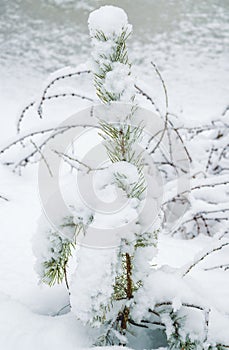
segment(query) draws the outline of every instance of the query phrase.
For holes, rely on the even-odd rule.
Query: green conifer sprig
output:
[[[67,272],[67,266],[69,259],[72,255],[73,251],[76,246],[76,238],[80,233],[81,231],[85,232],[86,228],[82,221],[80,221],[76,224],[71,216],[63,218],[63,222],[60,226],[61,229],[66,228],[70,229],[73,234],[73,238],[70,239],[61,235],[57,232],[51,232],[49,238],[50,242],[49,246],[50,252],[50,258],[46,261],[43,262],[43,268],[44,270],[43,275],[42,282],[52,286],[57,283],[60,284],[65,280],[66,285],[68,289]],[[93,219],[94,218],[89,218],[88,225]]]
[[[159,230],[159,229],[152,232],[146,232],[139,234],[135,234],[136,238],[134,248],[135,246],[135,250],[138,248],[142,248],[152,246],[155,248],[157,247],[158,238]]]
[[[64,279],[67,283],[66,278],[66,270],[69,258],[72,256],[72,250],[75,249],[75,243],[73,242],[62,239],[61,239],[59,235],[60,242],[57,253],[57,258],[53,257],[49,260],[44,262],[43,264],[44,268],[44,276],[41,281],[51,286],[52,286],[56,283],[60,284],[61,283],[62,283]],[[67,286],[68,288],[68,283]]]
[[[104,42],[112,41],[111,50],[107,56],[103,51],[98,57],[95,61],[98,67],[98,72],[94,72],[94,82],[97,94],[101,101],[105,103],[109,103],[112,101],[118,101],[121,97],[121,93],[118,94],[111,91],[104,90],[104,85],[107,73],[113,70],[112,63],[119,62],[125,65],[127,65],[130,69],[131,65],[129,62],[127,49],[126,45],[126,41],[130,35],[128,28],[123,28],[122,33],[118,36],[114,34],[111,38],[107,36],[101,31],[97,31],[94,37],[97,41]]]
[[[132,126],[127,123],[119,124],[117,125],[109,123],[105,121],[100,121],[100,126],[102,131],[101,135],[105,142],[105,146],[108,155],[112,163],[122,161],[126,161],[131,163],[136,166],[140,171],[144,163],[143,162],[142,153],[137,153],[133,146],[139,141],[140,141],[143,133],[143,125],[136,126]]]
[[[145,191],[146,189],[145,180],[143,175],[141,172],[140,174],[138,182],[134,182],[133,184],[128,184],[126,183],[127,177],[125,174],[122,174],[118,172],[114,174],[115,178],[115,181],[118,187],[122,189],[126,194],[127,198],[135,198],[140,199],[142,195]]]

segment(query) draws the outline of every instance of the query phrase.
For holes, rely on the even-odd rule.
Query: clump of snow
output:
[[[133,185],[139,181],[140,175],[137,168],[132,164],[126,161],[116,162],[111,164],[106,168],[102,171],[95,172],[94,181],[94,185],[95,191],[100,199],[106,202],[111,202],[117,198],[117,179],[121,179],[124,188],[128,191],[131,187]],[[123,192],[123,195],[119,197],[121,202],[119,203],[125,202],[125,192]]]
[[[115,274],[114,272],[117,260],[117,253],[116,249],[107,249],[103,250],[97,249],[90,249],[81,247],[81,248],[78,252],[78,262],[77,267],[71,277],[70,288],[71,292],[70,299],[73,313],[85,324],[92,323],[96,326],[100,326],[99,317],[103,319],[105,308],[109,306],[111,301],[111,297],[113,292],[113,286],[115,282]]]
[[[165,266],[161,268],[156,270],[152,270],[148,277],[145,279],[143,288],[139,289],[139,290],[136,294],[135,300],[137,305],[135,309],[135,317],[139,320],[147,314],[149,306],[153,309],[157,303],[165,303],[172,300],[176,310],[179,306],[178,301],[183,303],[196,304],[204,306],[207,305],[207,302],[195,293],[191,286],[184,280],[176,270]]]
[[[124,101],[128,100],[127,101],[133,96],[134,92],[133,86],[134,80],[131,74],[130,68],[128,65],[118,62],[114,62],[112,65],[112,70],[107,73],[103,87],[105,91],[113,91],[111,92],[118,96],[124,95],[122,97],[123,102]]]
[[[36,258],[35,269],[38,275],[40,280],[43,280],[47,272],[47,268],[45,263],[53,261],[57,261],[61,255],[63,250],[63,245],[70,242],[68,237],[61,235],[60,231],[58,233],[54,231],[50,228],[50,224],[46,221],[44,216],[41,216],[38,224],[38,228],[36,233],[33,238],[33,251]],[[48,279],[45,281],[50,282]]]
[[[94,213],[91,209],[81,203],[76,204],[78,205],[71,206],[72,211],[73,215],[73,221],[77,226],[77,224],[81,224],[86,227],[93,219]]]
[[[102,32],[109,37],[114,35],[117,36],[121,35],[123,30],[127,30],[131,33],[132,27],[128,22],[128,17],[124,10],[118,7],[112,6],[103,6],[98,9],[92,12],[89,17],[88,22],[90,34],[93,37],[98,31]]]

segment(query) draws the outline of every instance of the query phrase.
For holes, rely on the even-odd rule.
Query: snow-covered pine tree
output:
[[[111,6],[105,6],[91,13],[89,20],[89,29],[93,45],[93,66],[94,82],[97,94],[101,101],[108,105],[115,102],[124,102],[130,104],[130,114],[118,116],[119,122],[114,124],[105,119],[99,119],[100,131],[110,162],[110,169],[113,174],[113,185],[120,189],[136,212],[140,212],[141,203],[145,198],[146,184],[144,178],[143,171],[145,164],[141,154],[135,150],[135,146],[142,137],[143,129],[141,125],[131,126],[131,119],[135,112],[136,106],[134,102],[135,93],[133,77],[131,73],[131,65],[128,58],[126,42],[131,32],[131,26],[128,22],[126,14],[122,9]],[[131,317],[131,313],[134,306],[134,293],[143,286],[145,276],[148,272],[150,259],[154,257],[156,252],[158,223],[151,227],[151,232],[141,232],[141,213],[137,216],[135,228],[132,233],[124,231],[120,238],[119,245],[116,249],[109,249],[105,252],[91,251],[85,254],[85,249],[81,249],[79,266],[76,270],[71,293],[71,303],[73,311],[76,315],[82,314],[82,320],[96,326],[100,326],[102,331],[96,343],[97,345],[116,344],[126,344],[127,340],[125,337]],[[90,276],[85,280],[85,268],[88,258],[88,253],[98,267],[96,277]],[[86,310],[82,310],[81,293],[87,294],[89,301],[86,306]],[[79,281],[79,269],[82,274],[82,280]],[[93,295],[90,294],[93,285]]]
[[[132,118],[136,110],[134,81],[131,70],[126,43],[132,28],[125,13],[122,9],[111,6],[105,6],[91,13],[89,20],[89,29],[93,46],[93,58],[92,67],[96,92],[102,103],[109,104],[116,102],[129,103],[129,114],[118,114],[118,122],[113,123],[103,118],[98,119],[100,134],[109,159],[109,166],[102,171],[111,175],[111,183],[103,182],[103,187],[108,185],[121,191],[121,200],[128,200],[128,208],[135,213],[136,217],[132,231],[123,230],[123,234],[119,238],[117,247],[100,250],[81,247],[77,252],[77,266],[72,276],[68,276],[67,269],[68,261],[76,244],[77,235],[82,231],[87,235],[87,231],[96,219],[96,208],[93,214],[85,207],[76,212],[76,217],[60,218],[59,223],[60,228],[67,227],[71,232],[70,238],[63,236],[61,232],[43,231],[42,250],[36,243],[35,252],[38,257],[37,269],[40,274],[42,281],[51,285],[64,280],[69,291],[71,310],[84,324],[89,324],[94,327],[100,327],[101,333],[96,343],[101,345],[112,344],[126,344],[127,340],[125,336],[130,322],[134,322],[131,315],[132,310],[135,306],[134,297],[135,292],[144,285],[144,279],[150,269],[150,260],[156,255],[157,235],[159,226],[157,221],[145,232],[141,225],[142,220],[141,207],[145,199],[147,187],[144,177],[145,160],[135,146],[140,142],[144,130],[141,124],[132,126]],[[117,222],[112,224],[119,226],[120,220],[129,222],[125,211],[122,218],[118,217]],[[37,232],[40,240],[41,232]]]
[[[109,249],[92,249],[81,247],[77,252],[76,269],[72,276],[67,276],[67,264],[76,243],[76,236],[83,230],[87,235],[87,230],[96,218],[96,214],[89,211],[85,207],[78,210],[75,217],[65,218],[60,218],[60,226],[68,227],[72,232],[72,240],[50,230],[43,233],[44,238],[42,248],[38,249],[38,266],[41,279],[46,283],[51,284],[65,280],[66,284],[69,289],[71,310],[84,324],[88,324],[99,329],[99,335],[94,344],[99,345],[111,345],[120,344],[125,345],[128,341],[128,330],[133,331],[131,327],[148,328],[156,327],[165,330],[168,343],[168,349],[224,349],[225,345],[219,344],[208,338],[208,327],[210,310],[198,296],[194,296],[190,288],[185,282],[184,278],[193,267],[176,269],[165,266],[154,269],[150,268],[149,262],[156,254],[158,226],[152,227],[150,232],[142,232],[139,223],[142,214],[138,214],[138,224],[133,232],[126,232],[120,239],[120,244],[117,248]],[[92,68],[96,92],[101,102],[108,106],[118,102],[130,103],[130,114],[118,115],[118,123],[113,123],[105,119],[99,119],[100,133],[110,161],[108,169],[103,170],[111,175],[109,185],[121,189],[123,196],[129,199],[136,212],[145,196],[146,186],[143,175],[144,165],[144,158],[135,150],[135,146],[141,139],[144,130],[141,125],[131,127],[131,121],[134,115],[137,104],[135,96],[136,91],[127,49],[126,42],[131,32],[131,27],[123,10],[110,6],[105,6],[91,13],[89,20],[89,29],[93,45],[93,57]],[[213,248],[203,256],[203,258],[228,243],[223,243],[220,247]],[[169,181],[174,176],[167,172]]]
[[[228,184],[228,106],[219,120],[200,127],[184,127],[180,119],[180,126],[173,126],[174,116],[168,113],[163,134],[152,150],[152,138],[148,140],[147,149],[153,157],[165,180],[165,200],[161,207],[164,213],[164,223],[161,227],[162,235],[166,225],[168,229],[167,212],[173,203],[188,204],[186,212],[179,225],[168,233],[187,239],[204,233],[209,236],[214,236],[207,249],[196,255],[190,263],[180,268],[156,265],[150,268],[149,260],[156,255],[157,227],[153,227],[149,232],[141,232],[141,214],[137,212],[141,202],[146,194],[146,185],[144,177],[144,159],[135,147],[144,133],[143,125],[132,126],[131,121],[134,116],[136,106],[146,100],[151,108],[163,116],[153,99],[134,82],[127,51],[126,42],[131,32],[131,27],[123,10],[108,5],[92,13],[89,19],[89,29],[93,44],[93,58],[92,67],[95,88],[99,99],[108,109],[115,103],[129,103],[129,113],[118,115],[118,123],[114,123],[105,118],[100,118],[98,125],[110,162],[108,167],[100,171],[101,179],[111,188],[119,189],[123,196],[131,204],[129,208],[138,214],[138,221],[133,230],[120,237],[120,244],[114,249],[91,249],[80,247],[72,259],[72,264],[75,269],[74,274],[70,274],[68,268],[69,259],[77,247],[77,236],[82,232],[86,234],[96,219],[96,210],[93,211],[82,205],[76,207],[73,216],[58,218],[59,230],[55,231],[41,221],[34,242],[34,251],[37,259],[36,268],[41,281],[50,285],[65,282],[70,294],[70,306],[74,315],[84,323],[98,328],[99,335],[96,344],[125,344],[130,336],[129,330],[139,330],[138,336],[144,344],[143,330],[161,329],[167,337],[166,349],[223,350],[229,348],[224,342],[224,338],[214,330],[215,325],[220,322],[221,328],[227,328],[228,319],[224,312],[217,310],[211,302],[200,296],[194,280],[187,280],[191,271],[212,254],[223,251],[228,245],[228,194],[224,187]],[[0,151],[1,156],[15,146],[22,146],[21,160],[6,160],[6,164],[19,171],[41,157],[44,146],[50,141],[50,129],[41,129],[21,136]],[[177,140],[181,140],[192,165],[190,176],[191,188],[191,197],[187,198],[187,189],[182,193],[174,193],[173,189],[177,171],[172,146],[169,157],[164,154],[160,143],[166,136],[170,139],[170,128],[176,133]],[[38,112],[42,118],[44,102],[68,95],[62,94],[48,95],[49,91],[56,82],[63,79],[90,73],[89,67],[82,70],[68,68],[51,76],[37,104]],[[23,110],[18,122],[19,133],[27,111],[36,105],[32,102]],[[228,271],[228,264],[222,263],[206,269],[208,271]],[[73,93],[70,96],[93,102],[93,98]],[[53,128],[53,138],[65,130]],[[32,140],[40,135],[42,140],[37,145]],[[150,349],[155,347],[155,338],[151,338]],[[79,164],[88,170],[93,171],[85,164]],[[68,231],[68,235],[63,234],[64,229]]]

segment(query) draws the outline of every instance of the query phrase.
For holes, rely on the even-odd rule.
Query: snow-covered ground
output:
[[[105,3],[119,5],[125,9],[134,28],[134,32],[130,46],[130,56],[135,65],[135,72],[148,86],[148,90],[159,104],[163,105],[162,90],[150,64],[151,60],[157,63],[162,72],[169,93],[170,111],[180,115],[187,124],[201,125],[214,118],[219,118],[228,104],[229,56],[229,2],[212,0],[207,1],[183,0],[106,1],[40,0],[39,1],[19,0],[14,1],[0,0],[0,99],[1,111],[0,148],[8,143],[10,139],[16,135],[16,124],[18,113],[23,106],[40,92],[43,81],[51,71],[67,66],[74,66],[88,59],[90,55],[89,37],[87,31],[87,19],[89,11]],[[93,332],[88,333],[71,313],[54,317],[68,302],[68,295],[62,286],[51,288],[39,285],[34,269],[34,260],[31,241],[37,227],[37,221],[41,214],[41,208],[37,185],[37,167],[29,168],[20,176],[12,173],[7,167],[0,165],[0,195],[7,197],[10,201],[0,200],[0,350],[26,350],[75,349],[88,348],[92,342]],[[187,278],[187,283],[198,289],[200,297],[211,302],[217,310],[229,315],[229,272],[204,271],[204,267],[227,263],[228,248],[218,261],[218,252],[201,264]],[[189,242],[167,237],[160,237],[158,264],[167,264],[174,267],[182,266],[192,259],[195,254],[212,244],[212,239],[201,235]],[[60,102],[54,107],[52,120],[64,118],[83,107],[88,103],[70,100]],[[212,326],[220,341],[226,336],[221,332],[220,321]],[[40,120],[33,117],[24,124],[28,129],[32,126],[40,125]],[[85,82],[80,86],[89,96],[93,94]],[[76,82],[75,90],[80,89]],[[229,343],[228,337],[224,343]]]

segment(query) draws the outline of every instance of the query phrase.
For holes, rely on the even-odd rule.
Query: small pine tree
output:
[[[196,265],[193,263],[185,273],[164,267],[153,270],[148,262],[157,254],[158,231],[162,228],[160,219],[145,231],[141,218],[140,208],[147,195],[147,185],[144,175],[146,164],[143,156],[136,146],[144,137],[144,126],[140,122],[137,126],[132,123],[138,106],[135,94],[136,90],[127,48],[127,41],[132,29],[123,10],[112,6],[105,6],[91,13],[89,20],[89,29],[93,46],[93,54],[92,69],[95,89],[101,103],[109,109],[115,104],[125,103],[129,105],[128,113],[117,112],[115,122],[105,118],[98,118],[98,126],[100,135],[109,160],[109,166],[101,169],[101,174],[108,172],[112,180],[104,180],[103,187],[110,186],[122,192],[122,197],[129,201],[138,215],[130,232],[122,232],[117,247],[110,249],[90,249],[82,246],[77,251],[77,257],[73,262],[76,269],[69,279],[68,270],[68,263],[77,245],[77,237],[80,233],[87,234],[96,217],[96,211],[83,207],[75,209],[75,216],[59,219],[59,231],[47,230],[37,232],[40,239],[35,239],[34,249],[37,260],[36,268],[42,282],[51,285],[65,281],[69,292],[70,304],[73,314],[84,323],[99,328],[99,335],[94,345],[126,345],[129,329],[133,326],[147,328],[147,324],[160,327],[166,332],[168,349],[225,350],[228,346],[208,341],[208,318],[200,322],[198,337],[186,323],[190,309],[194,308],[199,312],[207,314],[204,307],[181,302],[178,310],[173,305],[173,300],[158,302],[154,297],[153,287],[166,277],[166,282],[160,286],[163,292],[166,288],[167,279],[173,276],[172,283],[183,286],[183,277]],[[193,221],[196,225],[200,232],[199,218],[208,232],[208,226],[204,217],[196,215],[192,219],[193,209],[191,205],[186,212],[187,216],[180,227],[190,225],[190,230],[185,228],[193,234]],[[201,261],[212,252],[219,250],[229,243],[223,243],[220,248],[213,249],[197,261]],[[218,155],[218,159],[225,161],[225,145]],[[69,237],[64,236],[61,232],[64,227],[70,230]],[[207,168],[212,168],[212,150],[209,157]],[[168,199],[164,204],[170,205],[179,196]],[[210,171],[219,171],[215,165]],[[163,137],[168,123],[166,119]],[[217,134],[216,140],[221,139],[221,135]],[[213,185],[210,183],[202,185],[206,187]],[[193,136],[200,134],[198,129]]]

